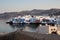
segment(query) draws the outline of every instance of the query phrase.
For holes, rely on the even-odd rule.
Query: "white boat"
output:
[[[50,19],[43,18],[41,22],[41,24],[45,25],[46,24],[50,25],[54,25],[58,22],[53,18],[48,18]]]

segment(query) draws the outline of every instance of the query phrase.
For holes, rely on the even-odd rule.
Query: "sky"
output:
[[[59,8],[60,10],[60,0],[0,0],[0,13],[7,12],[16,12],[26,10],[39,9],[46,9],[55,8]]]

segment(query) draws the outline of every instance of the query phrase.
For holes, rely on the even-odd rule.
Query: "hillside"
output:
[[[18,12],[7,12],[0,14],[0,19],[7,19],[13,17],[15,17],[21,15],[21,16],[26,15],[60,15],[60,9],[54,9],[44,10],[32,9],[34,10],[29,10]]]

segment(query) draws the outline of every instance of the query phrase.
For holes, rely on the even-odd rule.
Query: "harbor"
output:
[[[6,21],[4,20],[0,20],[1,29],[0,30],[2,30],[3,27],[4,30],[3,31],[0,31],[0,40],[18,40],[16,39],[21,40],[60,40],[60,23],[59,25],[60,21],[60,17],[58,16],[55,21],[54,19],[56,18],[54,17],[49,18],[51,17],[47,16],[39,16],[41,17],[37,16],[33,16],[37,19],[41,20],[40,21],[40,23],[35,23],[37,22],[32,23],[34,22],[30,23],[31,22],[27,23],[29,22],[25,23],[21,23],[17,24],[19,23],[15,23],[11,24],[7,23],[6,24],[7,20]],[[54,22],[55,23],[51,22],[51,18],[52,20],[54,20]],[[43,21],[42,20],[42,19],[47,19]],[[48,21],[46,20],[49,19],[50,21]],[[51,24],[49,24],[50,22]],[[40,18],[41,19],[39,19],[39,18]],[[11,21],[11,20],[10,19],[10,21]],[[33,21],[34,21],[34,20],[33,19]],[[5,29],[4,28],[5,26]],[[52,23],[53,23],[53,24],[52,24]]]
[[[60,0],[0,0],[0,40],[60,40]]]
[[[9,20],[0,20],[1,29],[0,29],[0,40],[17,40],[18,39],[18,40],[60,40],[60,16],[57,16],[57,17],[56,16],[50,17],[50,16],[33,16],[33,17],[29,15],[21,16],[21,17],[20,16],[17,16],[17,17],[11,18],[12,20],[9,19]],[[13,23],[10,23],[10,22],[13,22]],[[25,17],[25,20],[24,17]],[[29,17],[31,17],[29,18]],[[24,20],[22,21],[22,20]],[[3,29],[5,29],[3,30]],[[23,18],[22,18],[23,17]],[[20,18],[21,18],[21,19]],[[20,20],[19,20],[20,19]],[[37,20],[37,21],[36,20]],[[8,23],[7,23],[8,22]],[[2,30],[2,31],[1,30]]]
[[[12,19],[12,21],[7,22],[7,24],[11,25],[11,26],[22,26],[22,25],[26,26],[25,28],[21,28],[23,31],[28,31],[28,32],[37,32],[37,33],[41,33],[41,34],[57,34],[60,35],[60,30],[59,30],[60,26],[58,22],[60,20],[59,18],[59,16],[56,18],[56,16],[50,17],[50,16],[31,16],[31,15],[19,16]],[[31,25],[34,25],[32,27],[36,27],[34,31],[29,31],[29,28],[27,26],[30,26],[31,27]],[[16,29],[19,30],[19,28]],[[58,18],[58,19],[57,18]],[[11,23],[12,22],[12,23]],[[28,30],[27,30],[28,29]]]

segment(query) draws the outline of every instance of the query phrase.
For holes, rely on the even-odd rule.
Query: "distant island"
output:
[[[57,16],[60,15],[60,9],[51,8],[53,9],[45,10],[41,10],[37,9],[29,10],[18,12],[9,12],[1,13],[0,15],[0,19],[7,19],[18,16],[29,15],[35,15],[39,16],[40,15],[44,15],[48,16],[53,15]]]

